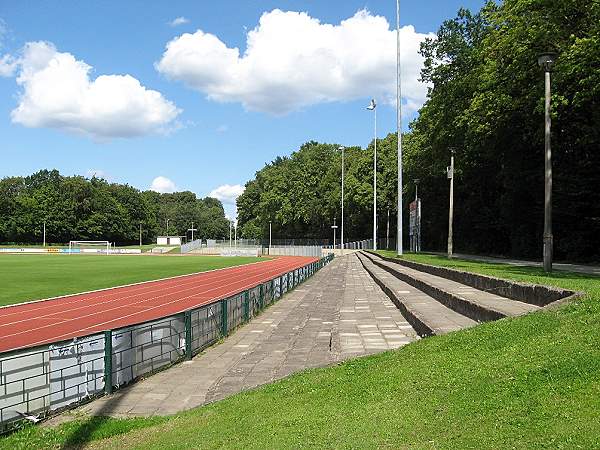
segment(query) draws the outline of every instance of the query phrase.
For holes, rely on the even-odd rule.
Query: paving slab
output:
[[[120,417],[166,415],[192,408],[268,383],[305,369],[331,365],[347,359],[398,348],[420,338],[388,297],[365,270],[355,254],[339,257],[304,283],[300,288],[292,291],[247,324],[237,329],[221,343],[196,356],[193,360],[180,364],[78,408],[75,413]]]

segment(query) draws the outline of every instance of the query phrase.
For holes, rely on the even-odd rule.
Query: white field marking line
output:
[[[28,344],[26,347],[30,347],[40,345],[46,342],[54,342],[59,341],[61,337],[68,336],[75,334],[79,334],[80,332],[104,325],[113,322],[125,319],[131,317],[182,301],[198,295],[198,292],[194,294],[171,301],[123,316],[118,317],[101,323],[96,323],[84,328],[75,330],[47,339]],[[40,330],[57,324],[52,324],[30,329],[7,335],[1,336],[4,338],[13,337],[22,334]],[[70,319],[67,319],[60,323],[82,320],[80,319],[93,316],[99,313],[94,313]],[[229,291],[214,300],[226,298],[236,292],[240,292],[239,289]],[[102,311],[102,313],[109,311],[125,308],[130,305],[121,306]],[[154,300],[163,296],[143,300],[145,301]],[[174,315],[182,311],[169,313],[168,316]],[[224,286],[239,283],[239,281],[235,281]],[[148,320],[160,320],[161,316],[157,318]],[[14,350],[25,347],[17,347],[10,350]],[[123,325],[123,327],[130,326],[135,324]],[[291,270],[295,270],[305,266],[301,266]],[[204,292],[203,293],[213,291],[217,288]],[[262,278],[257,275],[252,278]],[[202,306],[206,304],[201,304],[196,307]],[[142,303],[143,301],[134,303]]]
[[[124,308],[133,307],[145,308],[145,306],[140,304],[148,301],[152,301],[160,298],[188,291],[199,286],[192,286],[185,289],[173,292],[169,292],[162,295],[140,300],[140,301],[124,305],[120,305],[113,308],[103,310],[102,312],[112,311]],[[268,281],[274,273],[280,273],[280,267],[278,266],[264,273],[252,274],[252,281],[259,277],[259,282],[261,276],[265,276]],[[197,292],[192,295],[184,298],[187,298],[195,296],[200,296],[215,290],[222,286],[221,281],[223,280],[218,280],[218,284],[217,288],[209,289]],[[36,319],[37,317],[34,317],[0,325],[0,327]],[[141,294],[137,294],[129,297],[122,297],[106,302],[100,304],[105,305],[112,302],[137,296]],[[78,309],[89,309],[89,307],[98,306],[97,302],[96,304],[82,306],[78,308],[71,309],[70,311],[74,311]],[[65,311],[60,311],[40,317],[48,317],[52,315],[63,314]],[[217,281],[213,283],[206,283],[204,287],[212,286],[212,285],[217,284]],[[225,287],[234,283],[238,283],[244,280],[237,280],[233,282],[225,285]],[[87,317],[92,316],[95,314],[90,314],[79,317]],[[205,300],[211,300],[210,296]],[[11,336],[13,335],[5,335],[5,337]],[[74,319],[66,319],[69,321]],[[219,299],[217,296],[215,300]],[[141,311],[142,312],[148,308]]]
[[[39,300],[31,301],[13,305],[8,305],[0,307],[1,308],[8,308],[23,309],[19,308],[29,304],[63,299],[65,298],[76,297],[97,292],[110,291],[122,288],[142,285],[142,288],[151,287],[154,283],[188,277],[199,276],[206,273],[225,271],[233,269],[243,268],[249,266],[254,266],[260,264],[274,262],[281,262],[290,257],[279,257],[269,260],[252,263],[239,265],[210,270],[160,279],[143,281],[130,284],[106,288],[84,292],[71,294]],[[51,302],[53,304],[49,304],[41,308],[29,309],[26,311],[35,311],[54,307],[57,303]],[[84,301],[80,299],[76,299],[72,302],[65,302],[59,304],[62,306]],[[102,299],[108,296],[100,296],[99,297],[95,297],[92,299]],[[198,280],[191,280],[192,283]],[[15,315],[22,312],[16,312]]]
[[[50,305],[46,305],[43,307],[25,310],[29,313],[33,312],[61,307],[61,311],[56,312],[52,312],[46,315],[60,314],[64,312],[64,306],[76,304],[80,307],[69,309],[72,311],[79,309],[84,309],[88,307],[100,304],[105,305],[109,303],[159,291],[163,292],[168,289],[197,284],[201,280],[193,279],[185,283],[180,283],[176,285],[156,286],[157,282],[163,280],[156,280],[134,284],[133,286],[141,287],[141,291],[136,293],[136,289],[129,295],[123,297],[119,297],[106,301],[101,301],[115,294],[111,292],[109,295],[94,297],[86,299],[75,299],[74,301],[58,303],[54,302]],[[263,267],[256,267],[254,263],[245,265],[235,266],[228,268],[216,269],[209,272],[228,271],[223,273],[218,273],[224,277],[208,280],[207,286],[213,284],[240,272],[248,266],[252,266],[249,273],[251,274],[255,271],[251,269],[260,269]],[[279,264],[274,264],[272,268],[269,266],[269,274],[274,270],[286,267]],[[5,318],[11,315],[21,315],[24,311],[16,311],[12,313],[2,314]],[[85,293],[66,296],[65,298],[87,294]],[[194,275],[200,276],[210,271],[200,272]],[[119,288],[109,288],[106,290],[114,290]],[[271,260],[266,262],[276,261],[278,260]],[[177,290],[175,293],[182,292]],[[120,286],[124,288],[129,286]],[[182,278],[180,276],[174,278]],[[173,278],[169,278],[168,280],[172,280]],[[17,323],[18,321],[9,323]],[[55,299],[60,299],[60,296]],[[11,305],[14,306],[21,306],[19,305]],[[6,325],[2,324],[0,327]]]
[[[142,299],[132,303],[120,304],[108,309],[104,308],[101,312],[107,312],[114,311],[125,308],[140,308],[142,313],[149,309],[144,303],[153,301],[162,298],[167,297],[189,291],[199,287],[200,286],[193,286],[173,292],[168,292],[161,295]],[[222,285],[222,280],[217,283],[205,284],[204,288],[218,284],[213,288],[195,292],[191,295],[183,298],[186,299],[192,297],[200,297],[201,299],[200,306],[208,300],[214,299],[209,295],[204,298],[201,297],[213,291],[219,289]],[[21,323],[43,318],[50,319],[51,316],[64,314],[65,310],[39,317],[33,317],[2,324],[0,328]],[[116,302],[130,297],[121,297],[110,301],[102,303],[90,304],[76,308],[69,309],[69,312],[89,309],[95,306],[104,306],[112,302]],[[98,313],[82,315],[74,318],[62,320],[60,323],[79,319],[92,316]],[[9,335],[5,335],[1,337],[9,337],[29,331],[39,330],[46,327],[39,327],[23,331]],[[260,274],[253,275],[252,280],[258,278]],[[236,280],[229,284],[242,282],[244,280]],[[215,296],[214,300],[218,300],[220,298]],[[131,298],[139,295],[138,293]],[[166,305],[170,303],[163,303]]]
[[[186,277],[223,270],[231,269],[263,263],[267,263],[278,259],[278,258],[271,260],[259,261],[252,263],[233,266],[192,273],[157,279],[143,281],[122,285],[104,288],[93,290],[47,298],[43,299],[33,300],[15,304],[0,306],[0,310],[8,308],[17,308],[26,305],[55,300],[100,292],[118,289],[121,288],[135,286],[156,282],[176,279]]]
[[[11,348],[10,351],[18,350],[18,349],[38,346],[47,343],[58,342],[63,340],[74,334],[79,334],[84,331],[92,329],[96,327],[100,327],[107,324],[140,314],[144,312],[148,312],[161,307],[182,301],[194,296],[195,295],[190,295],[167,303],[155,306],[142,311],[137,312],[116,318],[105,322],[94,324],[84,328],[61,334],[61,335],[39,341],[20,347]],[[231,290],[221,298],[226,298],[237,290]],[[64,322],[78,320],[81,318],[71,319],[66,320]],[[161,317],[148,320],[159,320],[167,317]],[[35,331],[42,328],[46,328],[46,326],[31,330],[27,331]],[[122,328],[135,325],[135,323],[131,324],[125,325]],[[172,313],[168,315],[170,316],[178,313],[177,312]],[[14,334],[6,336],[11,338]],[[22,334],[21,332],[16,334]]]
[[[89,299],[92,303],[81,304],[85,300],[52,305],[53,309],[59,306],[69,305],[75,303],[79,303],[78,307],[69,309],[69,311],[75,311],[95,306],[102,305],[104,306],[110,303],[136,297],[145,294],[151,294],[154,292],[163,292],[169,289],[192,285],[192,286],[172,292],[165,292],[163,296],[180,293],[197,287],[198,280],[194,280],[187,283],[172,286],[168,288],[148,290],[125,296],[117,297],[107,301],[101,301],[104,297],[96,297]],[[2,324],[0,324],[0,328],[9,325],[35,319],[41,317],[49,317],[55,315],[59,315],[64,313],[64,307],[61,310],[48,313],[42,316],[32,317]],[[206,280],[210,282],[203,284],[207,287],[217,283],[221,283],[225,279],[230,278],[231,273],[227,273],[225,277],[221,277],[215,280]],[[23,311],[13,313],[4,315],[4,317],[12,315],[23,314]],[[27,310],[27,312],[33,312],[42,309],[49,309],[47,308],[37,308],[33,310]],[[269,268],[268,274],[275,270],[275,268]],[[129,304],[134,307],[138,302]],[[236,269],[234,273],[236,276],[239,271]],[[249,274],[254,275],[254,271],[250,271]],[[279,269],[279,264],[275,267]],[[151,297],[153,298],[161,298],[160,297]],[[242,265],[239,269],[243,269]],[[256,269],[254,266],[252,269]]]

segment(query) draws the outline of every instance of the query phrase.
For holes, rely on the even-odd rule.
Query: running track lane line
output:
[[[139,301],[124,301],[140,295],[139,293],[131,296],[118,296],[110,301],[98,302],[91,304],[86,304],[77,308],[71,308],[67,312],[72,313],[78,310],[84,310],[94,306],[100,305],[104,307],[109,303],[121,301],[121,304],[108,309],[104,308],[103,313],[123,308],[128,308],[143,303],[162,298],[170,297],[174,295],[194,290],[192,296],[196,296],[216,290],[232,283],[222,283],[225,279],[230,278],[230,275],[224,274],[214,281],[210,283],[206,282],[209,277],[196,277],[198,279],[193,283],[186,283],[194,285],[185,289],[181,289],[174,292],[170,292],[164,293],[165,289],[154,289],[143,293],[147,295]],[[253,268],[245,273],[243,271],[236,271],[245,275],[247,281],[253,284],[258,284],[264,279],[265,281],[271,279],[273,274],[279,273],[278,267],[268,271],[260,270],[256,276],[251,272],[258,272]],[[19,327],[23,322],[32,321],[38,321],[42,319],[51,319],[56,315],[64,315],[66,311],[59,311],[41,315],[37,314],[32,317],[5,323],[0,325],[0,328],[10,326]],[[207,287],[217,285],[217,289],[210,289],[202,291],[198,291],[198,287]],[[77,316],[60,322],[65,322],[69,320],[78,319],[96,314],[96,313],[81,316]],[[164,294],[152,297],[148,295],[159,291]],[[41,328],[26,328],[27,332],[39,330]],[[212,273],[211,278],[216,278],[212,275],[222,275],[218,273]],[[95,297],[95,301],[103,297]],[[20,333],[14,333],[11,335],[4,336],[7,337]],[[230,274],[235,272],[231,269]],[[134,289],[127,289],[128,292]],[[152,283],[155,287],[157,283]],[[75,303],[72,301],[67,304]],[[185,299],[191,296],[186,296]],[[212,298],[208,297],[209,301]],[[205,280],[200,279],[205,278]]]
[[[110,328],[119,328],[180,313],[185,310],[209,304],[241,292],[258,284],[302,267],[317,259],[305,257],[282,257],[248,268],[244,266],[216,270],[211,272],[185,276],[193,286],[180,292],[171,293],[160,296],[151,296],[140,302],[130,302],[128,291],[149,286],[153,288],[148,292],[143,292],[138,295],[149,294],[161,290],[161,285],[168,286],[181,280],[168,279],[161,281],[152,281],[132,286],[111,289],[110,296],[117,296],[114,301],[124,298],[129,301],[122,305],[106,310],[97,308],[105,303],[101,300],[105,295],[98,296],[98,292],[48,300],[61,306],[63,315],[73,309],[68,307],[78,299],[86,302],[95,297],[97,302],[86,303],[85,308],[75,308],[93,310],[92,313],[81,315],[56,323],[39,327],[31,326],[22,327],[23,322],[6,324],[0,332],[0,352],[30,347],[87,335]],[[36,309],[45,302],[37,302],[33,304],[23,304],[4,309],[2,312],[9,312],[13,308],[25,313],[32,306]],[[138,306],[137,304],[159,299],[159,304]],[[36,319],[47,320],[52,317],[38,313]],[[197,289],[193,294],[176,296],[192,289]],[[211,279],[216,277],[218,281],[211,283]],[[211,286],[218,283],[217,287]]]
[[[264,273],[263,266],[259,267],[249,264],[250,265],[223,269],[195,274],[186,278],[150,281],[140,284],[112,288],[108,291],[95,291],[88,293],[70,295],[49,300],[47,306],[44,301],[33,304],[27,303],[14,305],[0,315],[0,327],[28,320],[51,316],[57,314],[64,314],[67,305],[77,305],[77,308],[69,308],[70,312],[101,304],[105,306],[109,303],[128,299],[141,295],[147,295],[156,292],[164,293],[169,289],[178,289],[178,292],[184,292],[178,288],[186,286],[194,288],[199,284],[205,283],[210,279],[212,284],[219,284],[231,277],[232,274],[241,273],[248,275],[255,273]],[[289,263],[284,261],[280,264],[281,260],[275,260],[265,267],[270,268],[269,273],[288,267]],[[127,292],[139,292],[135,294],[124,296],[122,292],[124,287],[128,287]],[[11,316],[18,316],[19,320],[10,322]],[[45,314],[41,314],[45,310],[49,310]]]

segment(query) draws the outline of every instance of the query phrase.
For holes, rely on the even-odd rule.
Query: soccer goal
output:
[[[110,253],[111,245],[110,241],[85,241],[73,240],[69,242],[69,254],[78,253],[103,253],[108,255]]]

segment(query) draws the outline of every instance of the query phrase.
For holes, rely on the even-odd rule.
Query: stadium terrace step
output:
[[[539,310],[540,307],[532,304],[506,298],[488,291],[481,290],[470,286],[393,262],[385,260],[372,253],[365,255],[377,266],[387,271],[394,276],[427,294],[451,309],[476,321],[481,322],[497,320],[506,317],[513,317]]]
[[[362,252],[357,254],[363,266],[376,282],[400,310],[404,316],[420,336],[426,336],[443,334],[474,326],[477,322],[445,306],[433,298],[396,277],[377,265]]]

